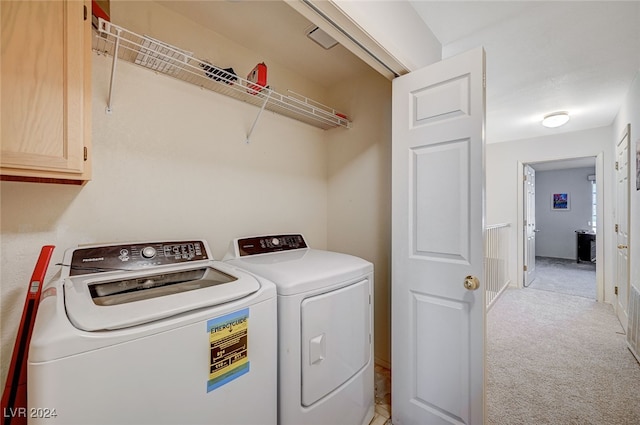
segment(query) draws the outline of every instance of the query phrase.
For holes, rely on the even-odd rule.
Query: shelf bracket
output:
[[[106,111],[107,115],[112,113],[112,100],[114,84],[116,67],[117,62],[118,58],[118,53],[120,41],[121,29],[116,28],[116,33],[114,50],[113,57],[111,72],[110,85]]]
[[[247,144],[250,143],[250,138],[254,130],[256,125],[260,118],[268,102],[269,98],[271,94],[271,90],[270,89],[266,89],[266,95],[263,103],[254,121],[252,126],[248,133],[245,141]]]

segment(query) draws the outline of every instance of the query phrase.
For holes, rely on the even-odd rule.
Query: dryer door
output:
[[[340,386],[364,368],[371,359],[371,323],[370,280],[364,279],[348,286],[326,293],[307,298],[301,304],[302,348],[301,346],[302,358],[301,372],[302,378],[302,405],[309,406]]]

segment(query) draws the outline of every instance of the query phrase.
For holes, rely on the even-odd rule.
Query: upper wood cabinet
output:
[[[1,103],[1,138],[0,173],[3,180],[40,181],[81,184],[90,179],[91,92],[91,9],[89,1],[2,1],[0,2],[1,24],[1,77],[0,81]]]

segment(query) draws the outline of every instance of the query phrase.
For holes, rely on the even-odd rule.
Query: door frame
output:
[[[526,166],[532,169],[533,175],[533,214],[535,219],[536,198],[535,200],[536,185],[535,181],[536,170],[529,164],[523,164],[523,171],[522,175],[523,179],[522,183],[523,187],[523,213],[521,219],[523,223],[523,232],[526,234],[523,237],[523,278],[522,283],[523,287],[528,287],[535,279],[535,254],[536,250],[535,243],[537,229],[535,228],[536,224],[534,218],[533,241],[533,270],[528,270],[531,265],[530,257],[529,230],[528,228],[531,224],[529,220],[531,211],[531,206],[529,201],[528,203],[529,193],[527,188],[528,184],[529,176],[525,170]],[[527,227],[524,226],[525,220],[527,223]],[[524,269],[525,265],[527,268],[526,272]],[[527,281],[529,281],[527,286]]]
[[[608,237],[608,233],[604,224],[604,192],[605,188],[604,183],[604,152],[601,151],[595,155],[585,155],[577,157],[555,157],[540,159],[533,161],[518,161],[517,168],[517,215],[518,219],[515,227],[517,243],[516,244],[517,249],[516,276],[515,281],[518,288],[522,289],[524,280],[524,245],[526,241],[524,237],[524,226],[523,222],[524,212],[524,186],[522,183],[522,177],[524,174],[524,165],[527,164],[531,165],[536,163],[586,157],[591,156],[595,156],[596,168],[596,200],[597,204],[596,213],[596,218],[597,222],[596,229],[597,238],[596,239],[596,302],[605,302],[604,276],[606,253],[604,249],[604,241]]]
[[[629,298],[631,287],[631,258],[629,254],[631,238],[630,234],[632,217],[631,214],[631,201],[632,175],[631,170],[633,165],[632,158],[631,127],[629,123],[624,126],[622,133],[617,139],[614,149],[614,162],[617,166],[619,153],[618,147],[626,140],[627,183],[624,189],[624,196],[626,196],[627,242],[626,279],[624,283],[626,287],[623,294],[619,292],[621,283],[618,280],[619,262],[618,233],[616,230],[613,235],[613,251],[614,255],[613,264],[613,283],[614,289],[613,302],[615,313],[626,333],[628,326],[628,320]],[[620,219],[619,202],[621,193],[618,184],[619,174],[618,169],[614,166],[614,192],[613,199],[614,221],[617,227],[620,223]],[[621,294],[626,296],[625,307],[621,306],[620,301]],[[618,288],[618,293],[615,292],[615,288]]]

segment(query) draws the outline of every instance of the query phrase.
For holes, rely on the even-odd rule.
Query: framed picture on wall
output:
[[[568,211],[570,208],[570,201],[568,193],[553,193],[552,196],[552,210]]]

